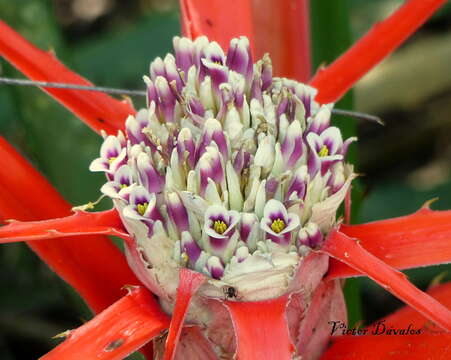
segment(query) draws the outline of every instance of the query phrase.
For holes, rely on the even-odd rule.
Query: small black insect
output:
[[[230,286],[224,286],[222,289],[225,296],[225,300],[233,298],[237,299],[237,291],[234,287]]]

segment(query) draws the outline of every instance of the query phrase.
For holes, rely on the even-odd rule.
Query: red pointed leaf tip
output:
[[[286,317],[286,308],[289,297],[286,295],[278,298],[263,301],[249,302],[244,302],[226,301],[225,304],[229,310],[234,325],[237,342],[237,359],[242,360],[278,360],[291,359],[294,348],[290,338]]]
[[[18,69],[31,79],[40,81],[59,82],[80,85],[92,85],[92,84],[66,67],[52,54],[38,49],[2,21],[0,21],[0,54]],[[136,113],[129,103],[120,101],[100,92],[94,91],[85,91],[47,88],[46,91],[85,122],[93,129],[98,132],[102,129],[111,134],[124,127],[127,116]]]
[[[252,15],[252,2],[248,0],[229,0],[226,2],[220,1],[198,0],[180,0],[181,12],[181,19],[183,35],[194,39],[199,36],[204,35],[220,44],[222,48],[227,49],[232,38],[240,36],[248,36],[252,48],[254,41],[253,42]]]
[[[85,300],[94,311],[99,312],[122,296],[120,289],[124,284],[140,284],[127,264],[124,256],[119,250],[107,237],[98,235],[35,241],[27,243],[49,266],[54,271],[72,286]],[[23,158],[16,151],[4,138],[0,137],[0,214],[2,219],[38,220],[45,218],[49,218],[69,215],[71,207],[44,178]],[[24,191],[24,189],[34,189],[34,191]]]
[[[451,217],[451,211],[433,211],[427,208],[423,208],[413,214],[406,216],[359,225],[342,225],[339,230],[350,237],[359,238],[361,245],[369,252],[391,266],[399,269],[403,269],[451,262]],[[334,261],[330,265],[328,276],[332,278],[345,277],[360,275],[355,270],[340,262]]]
[[[408,327],[410,324],[411,327],[420,328],[425,327],[425,333],[429,330],[434,331],[441,331],[438,329],[434,329],[434,325],[426,318],[411,307],[406,306],[383,319],[388,326],[392,326],[400,328]],[[451,309],[451,282],[447,282],[449,283],[437,285],[428,290],[427,293],[444,305]]]
[[[0,228],[0,243],[40,240],[71,236],[95,234],[115,235],[129,240],[129,236],[123,229],[122,223],[116,210],[112,209],[107,211],[92,213],[82,211],[78,211],[73,215],[62,218],[39,221],[26,222],[14,221],[7,225]]]
[[[321,360],[378,360],[382,359],[387,360],[423,360],[427,359],[442,360],[450,359],[451,349],[451,334],[445,334],[436,335],[428,334],[422,335],[407,335],[399,336],[383,335],[353,336],[343,336],[334,338],[333,344],[321,358]]]
[[[206,279],[203,274],[185,268],[181,268],[179,274],[179,285],[177,291],[177,295],[176,302],[166,342],[166,347],[164,356],[164,360],[171,360],[175,357],[177,343],[180,337],[180,335],[190,302],[194,294]]]
[[[377,24],[351,48],[328,67],[324,69],[320,69],[312,80],[310,84],[319,90],[316,100],[321,103],[335,102],[365,74],[399,46],[429,18],[436,10],[447,2],[447,0],[409,0],[385,20]]]
[[[358,243],[357,239],[353,239],[336,230],[332,230],[322,248],[321,251],[347,264],[360,272],[365,274],[387,290],[434,322],[445,330],[451,331],[451,312],[445,307],[430,296],[417,288],[407,280],[406,276],[388,265],[368,252]]]
[[[142,346],[169,326],[169,319],[160,309],[159,305],[150,293],[142,287],[128,287],[129,293],[76,330],[72,331],[65,341],[40,359],[45,360],[71,360],[88,359],[117,360],[122,359]]]

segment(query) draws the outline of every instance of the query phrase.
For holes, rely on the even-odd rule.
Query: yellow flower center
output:
[[[110,157],[108,160],[108,161],[110,165],[113,161],[114,163],[114,160],[117,158],[115,157]]]
[[[276,233],[279,233],[285,229],[286,225],[283,219],[277,218],[276,221],[275,219],[271,225],[271,229]]]
[[[123,189],[128,187],[128,185],[126,184],[120,184],[120,189]]]
[[[215,220],[213,224],[213,228],[218,234],[222,234],[226,231],[228,226],[227,225],[224,221],[220,220]]]
[[[329,152],[329,150],[326,145],[323,145],[318,154],[320,156],[318,157],[323,157],[328,156]]]
[[[138,204],[137,207],[137,212],[142,216],[143,216],[147,209],[148,205],[148,203],[146,202],[142,204]]]
[[[323,157],[329,155],[329,150],[326,145],[323,145],[323,146],[319,152],[319,154],[318,152],[319,157]]]

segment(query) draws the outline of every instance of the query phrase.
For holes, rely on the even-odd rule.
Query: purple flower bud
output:
[[[196,158],[198,158],[206,151],[206,147],[210,145],[212,141],[215,142],[222,156],[225,161],[227,160],[229,151],[227,141],[223,132],[221,124],[215,119],[210,118],[206,121],[204,125],[204,130],[201,136],[198,148],[197,149]]]
[[[323,105],[325,106],[322,106],[318,113],[312,118],[310,123],[308,127],[308,132],[313,132],[319,135],[320,134],[326,129],[330,126],[330,122],[331,112],[329,108],[330,107]]]
[[[235,153],[235,157],[233,160],[233,166],[237,174],[241,174],[242,170],[249,167],[251,157],[250,153],[241,148],[238,152]]]
[[[157,90],[154,83],[149,77],[145,76],[144,77],[144,82],[146,83],[147,89],[147,107],[150,107],[153,102],[156,106],[157,105],[159,104],[159,100],[157,92]]]
[[[147,153],[141,152],[138,156],[136,162],[138,173],[138,177],[140,182],[149,192],[154,193],[160,193],[164,186],[164,177],[156,170],[152,164],[152,160]]]
[[[307,166],[304,165],[298,168],[293,176],[287,192],[285,196],[285,200],[297,200],[299,199],[304,200],[306,194],[308,181],[309,179]]]
[[[168,193],[167,196],[167,204],[168,214],[170,218],[176,227],[179,233],[189,230],[189,220],[187,211],[177,193]]]
[[[173,44],[175,51],[176,64],[178,68],[186,74],[191,66],[194,64],[194,47],[193,43],[190,39],[186,38],[174,37]]]
[[[253,63],[249,45],[249,40],[245,37],[240,37],[239,39],[235,38],[231,40],[229,49],[227,53],[226,65],[232,70],[242,74],[245,78],[248,83],[252,80],[253,70]]]
[[[190,266],[194,268],[195,265],[201,254],[201,249],[199,246],[188,231],[184,231],[181,235],[181,249],[182,253],[186,253],[188,257],[188,259]]]
[[[154,61],[151,62],[149,71],[151,80],[155,81],[158,76],[165,77],[166,75],[165,69],[165,65],[163,61],[160,57],[156,57]]]
[[[235,255],[237,259],[238,263],[240,263],[244,261],[249,255],[249,248],[246,246],[241,246],[236,250]]]
[[[126,131],[127,137],[130,141],[132,145],[137,144],[144,142],[144,143],[149,142],[145,134],[143,134],[142,130],[149,125],[148,111],[143,109],[136,114],[136,117],[131,115],[127,118],[125,125],[126,125]],[[155,106],[155,102],[150,106],[150,110],[153,114]]]
[[[155,81],[155,85],[159,100],[159,106],[161,109],[163,117],[166,122],[175,122],[174,115],[175,109],[176,99],[172,91],[168,82],[165,77],[158,76]]]
[[[319,229],[317,224],[313,223],[307,223],[306,226],[300,229],[297,238],[296,242],[298,247],[303,245],[312,248],[316,248],[321,245],[324,237]]]
[[[224,274],[225,269],[223,264],[220,258],[216,256],[212,256],[207,260],[206,267],[212,278],[217,279],[221,279]]]
[[[178,154],[180,159],[186,160],[191,168],[194,168],[195,164],[195,153],[196,149],[193,137],[191,131],[187,128],[182,128],[178,135],[177,142],[177,148]]]
[[[287,167],[291,168],[295,165],[302,155],[304,151],[304,145],[301,126],[299,120],[294,120],[288,127],[286,135],[281,147],[281,151]]]
[[[228,80],[228,71],[227,67],[215,62],[211,62],[206,60],[207,59],[202,59],[202,62],[204,66],[207,75],[210,76],[213,85],[216,90],[219,90],[219,86],[223,83],[226,83]]]
[[[331,170],[331,174],[327,182],[327,186],[329,187],[329,194],[331,195],[335,193],[340,190],[345,183],[346,179],[345,178],[343,166],[341,163],[336,163],[332,168]]]

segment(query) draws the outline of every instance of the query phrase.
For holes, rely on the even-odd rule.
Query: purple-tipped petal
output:
[[[246,37],[240,37],[239,39],[235,38],[231,40],[229,49],[227,53],[226,65],[232,70],[237,72],[243,75],[248,82],[252,79],[253,71],[253,64],[252,57],[250,52],[249,41]]]
[[[218,63],[207,61],[206,59],[202,59],[202,62],[206,70],[206,72],[210,77],[213,85],[215,89],[219,89],[219,86],[224,83],[227,83],[229,75],[228,74],[228,70],[226,66],[221,65]]]
[[[238,263],[240,263],[244,261],[249,255],[249,250],[247,246],[241,246],[236,250],[235,255],[237,259]]]
[[[224,274],[225,269],[224,266],[219,257],[215,256],[212,256],[207,260],[206,267],[212,278],[217,279],[221,279]]]
[[[301,125],[299,121],[295,120],[289,126],[284,140],[281,147],[281,151],[284,158],[288,167],[292,168],[303,154],[303,143],[302,130]]]
[[[163,117],[166,122],[175,122],[174,115],[175,109],[176,99],[166,78],[159,75],[155,80],[155,85],[158,96],[159,101],[159,105],[161,109]]]
[[[297,238],[297,246],[307,246],[311,248],[316,248],[320,246],[324,238],[316,223],[307,223],[304,227],[300,229]]]
[[[167,207],[169,216],[179,232],[180,233],[189,230],[189,220],[187,211],[177,193],[169,193],[167,196]]]
[[[317,114],[313,117],[309,126],[308,129],[309,132],[313,132],[319,135],[320,134],[327,128],[330,126],[330,122],[331,112],[328,106],[324,105],[320,109]]]
[[[188,231],[184,231],[181,235],[181,251],[187,254],[189,263],[192,267],[194,267],[201,254],[201,249],[199,246]]]
[[[186,38],[174,37],[173,44],[175,51],[176,64],[178,68],[186,74],[187,74],[189,69],[194,63],[194,58],[193,60],[194,52],[194,47],[193,43],[190,39]]]
[[[346,155],[350,144],[358,140],[357,137],[351,137],[347,139],[343,142],[343,144],[342,148],[339,152],[345,157]]]
[[[150,157],[147,153],[141,152],[137,158],[137,167],[139,179],[140,183],[151,193],[158,193],[162,191],[164,184],[164,177],[156,170],[152,164],[152,161]]]
[[[308,170],[308,166],[302,166],[297,169],[295,174],[293,176],[291,183],[285,196],[285,200],[290,200],[299,199],[304,200],[306,194],[307,188],[307,184],[309,179]],[[293,193],[296,196],[293,199]]]
[[[182,128],[178,135],[177,142],[177,148],[178,154],[180,159],[186,159],[186,160],[191,168],[194,168],[195,164],[195,154],[196,148],[193,137],[191,131],[187,128]]]

